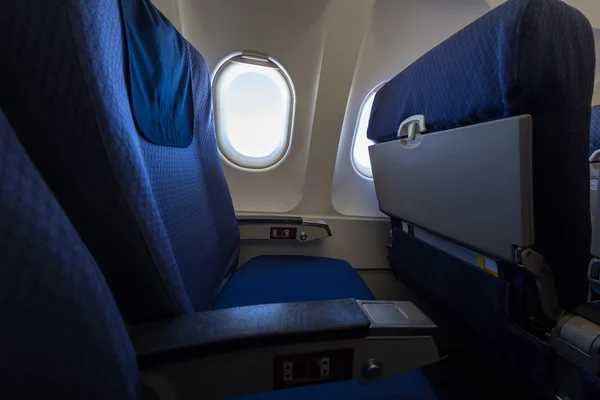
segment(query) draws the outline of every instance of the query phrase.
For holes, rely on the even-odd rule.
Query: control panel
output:
[[[348,380],[353,378],[353,349],[340,349],[328,351],[280,356],[274,358],[274,389],[281,389],[327,382]]]
[[[303,243],[318,240],[332,236],[332,233],[327,223],[321,220],[304,220],[300,217],[292,217],[286,216],[282,217],[268,216],[237,216],[240,232],[240,238],[243,240],[265,240],[296,241]]]
[[[270,239],[296,239],[297,235],[297,228],[293,227],[271,227],[270,230]]]

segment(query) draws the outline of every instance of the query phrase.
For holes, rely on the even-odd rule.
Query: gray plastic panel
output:
[[[362,307],[367,317],[371,321],[370,332],[370,336],[375,336],[388,337],[393,336],[397,337],[410,336],[429,336],[434,334],[438,327],[412,302],[400,301],[365,301],[357,300],[358,304]]]
[[[533,244],[533,217],[531,157],[531,116],[525,115],[461,128],[422,135],[412,142],[404,139],[374,145],[369,148],[375,187],[381,210],[389,215],[405,220],[493,256],[513,261],[513,246],[527,247]]]
[[[591,321],[576,315],[566,314],[559,321],[550,338],[550,344],[562,355],[596,375],[600,370],[600,326]]]

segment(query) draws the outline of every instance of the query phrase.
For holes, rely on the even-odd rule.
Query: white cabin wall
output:
[[[360,53],[361,45],[370,17],[374,1],[349,0],[334,0],[328,27],[327,45],[325,52],[314,124],[312,128],[311,152],[309,160],[306,186],[303,200],[295,211],[301,213],[339,216],[331,202],[331,190],[342,123],[355,69]]]
[[[255,171],[239,168],[222,157],[223,166],[237,212],[282,214],[294,209],[302,199],[312,127],[330,4],[329,0],[314,0],[310,1],[296,0],[281,1],[277,0],[239,1],[229,0],[179,0],[184,35],[203,55],[213,73],[219,62],[229,55],[240,50],[252,50],[272,56],[283,65],[290,75],[296,91],[296,107],[291,147],[286,157],[272,169]]]

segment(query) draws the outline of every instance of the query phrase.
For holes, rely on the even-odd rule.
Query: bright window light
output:
[[[372,178],[372,173],[368,147],[375,143],[367,138],[367,130],[374,100],[376,93],[380,86],[379,86],[367,95],[361,107],[357,124],[352,151],[352,156],[353,164],[356,170],[365,177]]]
[[[290,145],[295,97],[293,88],[289,76],[281,66],[270,57],[253,54],[238,53],[224,61],[217,70],[213,80],[215,112],[215,124],[219,149],[226,158],[233,163],[246,168],[267,168],[279,162],[285,155]]]

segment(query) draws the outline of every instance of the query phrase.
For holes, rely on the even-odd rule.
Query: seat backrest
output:
[[[429,133],[525,114],[532,116],[532,165],[534,232],[534,250],[543,255],[554,273],[559,304],[569,310],[586,300],[586,277],[590,232],[587,152],[589,139],[590,104],[592,99],[595,60],[593,31],[589,22],[579,11],[558,0],[511,0],[494,9],[448,39],[408,67],[380,89],[375,97],[367,137],[379,143],[395,139],[400,123],[414,114],[425,114]]]
[[[55,194],[105,275],[124,317],[133,323],[209,309],[236,266],[239,250],[239,232],[231,199],[221,166],[214,133],[209,71],[201,55],[180,36],[149,0],[8,0],[0,3],[0,35],[5,38],[0,44],[0,73],[6,80],[0,88],[0,102],[32,159]],[[139,34],[143,43],[149,43],[146,61],[162,57],[161,49],[178,48],[168,56],[181,68],[177,75],[183,85],[155,83],[160,88],[181,87],[184,94],[191,84],[192,96],[180,96],[192,101],[193,121],[185,121],[187,103],[170,104],[165,110],[180,109],[173,113],[183,125],[193,127],[192,138],[183,137],[175,146],[164,145],[159,137],[153,142],[141,135],[143,129],[157,121],[151,116],[134,115],[132,110],[144,110],[139,96],[149,95],[148,77],[135,75],[136,71],[169,78],[162,68],[170,61],[142,64],[144,49],[127,42],[126,25]],[[160,41],[152,32],[161,28]],[[171,132],[167,121],[165,137]]]
[[[600,150],[600,105],[595,105],[597,106],[592,107],[592,111],[590,127],[590,142],[589,155],[591,156],[595,151]]]
[[[2,326],[0,333],[0,399],[118,399],[127,400],[139,398],[139,375],[134,352],[126,330],[113,298],[100,271],[50,191],[27,156],[4,116],[0,112],[0,222],[0,319]]]
[[[397,199],[392,217],[393,232],[389,255],[391,265],[398,277],[429,305],[428,313],[441,328],[454,334],[462,348],[470,351],[499,380],[521,381],[533,396],[554,393],[553,351],[544,338],[559,311],[544,301],[552,297],[540,280],[515,257],[514,245],[531,246],[535,252],[542,254],[554,274],[559,304],[569,310],[586,300],[590,238],[588,163],[589,124],[594,75],[594,38],[590,23],[580,12],[558,0],[511,0],[495,8],[430,51],[383,86],[376,95],[368,127],[368,137],[377,143],[370,150],[372,156],[378,149],[398,147],[403,141],[396,137],[401,123],[414,115],[425,115],[427,132],[413,142],[405,140],[407,150],[422,169],[397,168],[401,161],[397,151],[393,171],[380,160],[372,160],[375,187],[380,173],[403,174],[402,181],[413,180],[413,186],[422,198],[411,192],[403,193],[411,203],[409,212],[421,206],[421,215],[442,202],[462,200],[463,224],[480,222],[473,215],[487,212],[493,221],[496,204],[505,200],[503,189],[516,210],[514,221],[529,221],[526,238],[522,243],[503,243],[504,257],[451,236],[434,229],[442,225],[422,226],[402,213],[403,202]],[[446,182],[435,185],[436,172],[438,181],[451,174],[461,184],[453,187]],[[486,193],[498,194],[488,203],[469,206],[471,202],[484,198]],[[492,168],[499,165],[507,167],[507,154],[517,161],[509,168]],[[499,239],[492,228],[480,235]],[[440,167],[438,154],[453,162]],[[477,180],[472,186],[463,180],[469,176]],[[389,160],[394,160],[390,152],[381,152]],[[447,214],[455,211],[443,204]],[[533,236],[529,229],[533,217]],[[453,229],[466,229],[458,224]],[[468,140],[471,133],[477,140]]]

